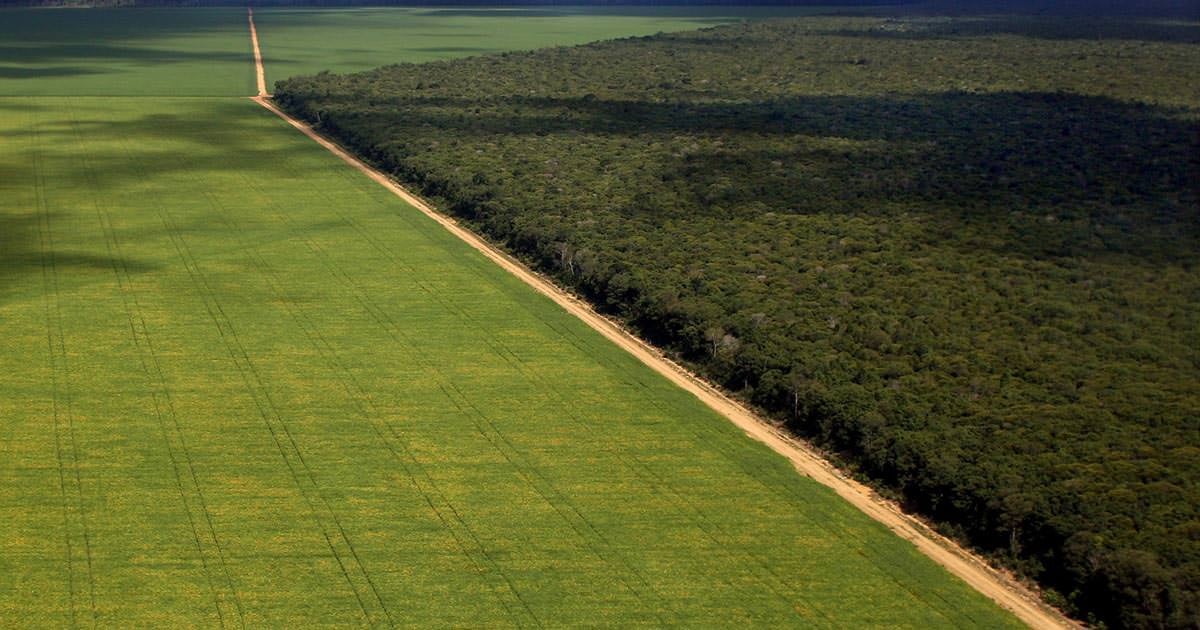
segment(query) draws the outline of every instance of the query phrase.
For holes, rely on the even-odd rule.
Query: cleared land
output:
[[[243,8],[225,9],[103,9],[69,10],[7,9],[0,11],[0,96],[53,95],[156,96],[240,96],[254,93],[253,62],[246,33],[246,14]]]
[[[255,94],[255,79],[244,8],[97,9],[77,10],[4,9],[0,16],[0,96],[239,96]],[[341,72],[364,70],[391,63],[425,61],[688,29],[736,21],[812,12],[815,8],[684,7],[592,9],[567,7],[550,9],[435,9],[421,8],[292,9],[260,8],[255,19],[264,31],[268,92],[276,80],[327,70]]]
[[[813,7],[541,7],[533,9],[444,8],[260,9],[254,15],[261,33],[269,92],[275,81],[291,76],[322,71],[345,72],[364,70],[387,64],[428,61],[542,47],[578,44],[597,40],[693,29],[743,20],[802,14],[819,10]]]
[[[0,387],[0,563],[0,616],[44,623],[271,624],[361,621],[409,623],[733,623],[998,627],[1016,623],[902,541],[684,393],[421,215],[248,101],[186,99],[4,100],[3,219],[0,367],[9,376]]]

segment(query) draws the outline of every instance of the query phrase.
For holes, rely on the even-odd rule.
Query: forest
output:
[[[920,19],[826,17],[757,22],[690,32],[419,65],[401,64],[349,76],[325,73],[278,82],[276,100],[674,356],[827,451],[830,456],[952,535],[1043,586],[1047,599],[1082,619],[1114,628],[1186,628],[1200,624],[1200,169],[1200,24],[1185,21],[1024,18]]]

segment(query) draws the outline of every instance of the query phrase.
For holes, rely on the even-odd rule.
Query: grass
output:
[[[0,9],[0,96],[242,96],[256,93],[244,8],[160,9]],[[447,9],[413,8],[295,9],[263,8],[255,12],[269,83],[298,74],[357,71],[393,63],[425,61],[689,29],[741,20],[819,12],[821,7],[560,7],[540,9]]]
[[[223,9],[88,9],[84,10],[0,9],[0,96],[54,96],[77,95],[132,96],[240,96],[254,93],[253,59],[247,38],[246,13],[242,8]]]
[[[210,52],[245,54],[240,11],[3,13],[40,28],[23,31],[4,20],[4,47],[61,51],[4,64],[30,69],[27,77],[0,79],[0,111],[0,394],[0,618],[30,626],[399,625],[765,625],[1011,628],[1015,620],[887,531],[499,268],[251,102],[241,98],[39,98],[35,94],[239,94],[250,92],[250,66]],[[70,52],[105,40],[139,51],[69,58]],[[58,65],[84,69],[73,77],[51,70]]]
[[[820,11],[821,7],[546,7],[533,9],[429,8],[285,9],[267,8],[256,11],[256,22],[264,55],[268,86],[286,77],[323,71],[353,72],[399,62],[420,62],[516,50],[579,44],[598,40],[700,28],[743,20],[802,14]]]
[[[1002,627],[1014,621],[888,532],[500,269],[247,100],[0,99],[5,112],[3,154],[0,370],[9,375],[0,388],[0,615],[45,624],[157,625],[382,623],[700,625],[743,623],[831,626]]]

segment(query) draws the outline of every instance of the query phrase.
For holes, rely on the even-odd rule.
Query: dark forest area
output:
[[[1190,628],[1200,624],[1200,191],[1200,24],[1181,21],[1023,18],[920,19],[833,17],[751,23],[701,31],[419,65],[396,65],[360,74],[299,77],[278,83],[276,100],[691,366],[806,437],[946,531],[1043,585],[1050,600],[1083,619],[1115,628]]]

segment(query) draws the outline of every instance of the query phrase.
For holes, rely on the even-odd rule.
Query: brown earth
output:
[[[253,16],[253,9],[248,7],[248,20],[254,59],[255,63],[257,94],[260,97],[270,96],[267,92],[265,78],[265,72],[258,38]]]

